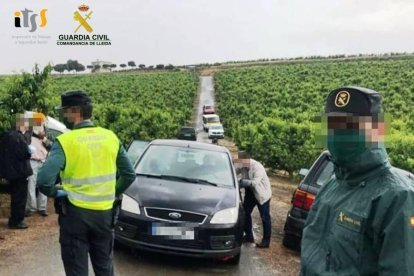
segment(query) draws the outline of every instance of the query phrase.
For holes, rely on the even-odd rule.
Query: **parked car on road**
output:
[[[192,127],[181,127],[178,134],[178,139],[184,140],[188,140],[195,141],[197,140],[197,134],[194,128]]]
[[[203,105],[203,114],[214,114],[215,112],[214,107],[211,105]]]
[[[238,183],[230,152],[226,148],[205,143],[180,140],[154,140],[148,146],[135,165],[137,179],[123,194],[121,204],[119,208],[119,216],[115,228],[115,238],[117,242],[130,247],[144,250],[177,255],[221,259],[233,264],[239,263],[241,251],[244,215],[241,202]]]
[[[304,178],[299,185],[293,194],[291,202],[292,206],[288,212],[284,228],[283,245],[294,250],[300,250],[300,246],[303,228],[311,206],[320,187],[328,182],[334,175],[333,169],[334,169],[333,163],[330,160],[330,156],[328,151],[324,151],[317,159],[309,170],[305,169],[301,169],[300,173]]]
[[[211,124],[208,131],[208,137],[209,139],[218,138],[224,138],[224,130],[222,124]]]
[[[203,121],[203,129],[207,132],[210,126],[210,125],[214,124],[218,124],[220,123],[220,119],[218,115],[214,114],[206,114],[208,115],[203,115],[202,119]]]

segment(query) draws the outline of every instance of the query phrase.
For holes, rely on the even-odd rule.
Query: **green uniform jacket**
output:
[[[57,140],[53,145],[50,153],[44,164],[39,171],[37,178],[37,186],[42,193],[50,197],[55,197],[57,192],[55,185],[55,183],[59,175],[60,171],[64,170],[66,162],[65,155],[60,143]],[[116,185],[116,196],[118,196],[124,192],[132,183],[136,177],[135,172],[123,146],[120,144],[119,150],[117,156],[116,162],[118,178]],[[73,127],[76,128],[94,127],[93,123],[89,121],[84,121]]]
[[[360,158],[346,169],[335,167],[335,178],[321,188],[308,216],[303,233],[301,259],[301,275],[405,275],[414,275],[414,183],[413,176],[407,172],[391,167],[387,160],[387,155],[384,148],[366,150]]]

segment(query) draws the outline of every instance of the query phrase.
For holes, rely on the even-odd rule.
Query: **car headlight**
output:
[[[214,215],[210,222],[212,224],[221,224],[236,223],[238,218],[238,208],[236,207],[232,208],[230,208],[219,211]]]
[[[139,205],[137,201],[131,197],[125,194],[124,193],[122,197],[121,210],[140,215],[140,210]]]

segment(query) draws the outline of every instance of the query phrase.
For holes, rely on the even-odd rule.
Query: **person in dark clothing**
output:
[[[334,90],[328,96],[326,102],[327,144],[334,167],[335,177],[321,187],[312,206],[307,218],[301,243],[301,275],[414,275],[414,175],[390,165],[384,143],[385,125],[379,93],[369,89],[358,87],[343,87]]]
[[[37,182],[40,192],[50,197],[59,198],[66,206],[59,215],[61,253],[66,275],[88,276],[88,255],[90,256],[91,262],[96,275],[114,275],[114,271],[112,259],[113,255],[114,227],[115,214],[113,207],[115,198],[123,193],[135,179],[135,173],[124,148],[115,134],[111,131],[94,125],[90,119],[92,114],[92,104],[90,99],[83,91],[72,91],[61,95],[63,121],[68,128],[73,130],[58,136],[46,161],[38,173]],[[63,190],[57,189],[55,183],[60,173]],[[115,178],[118,173],[119,179]]]
[[[11,214],[8,223],[8,227],[11,229],[24,229],[28,228],[27,224],[24,222],[25,208],[27,198],[28,184],[28,177],[33,174],[30,164],[30,158],[31,154],[29,149],[29,145],[25,134],[29,128],[29,123],[27,118],[25,118],[23,114],[18,114],[16,118],[16,130],[10,131],[5,133],[2,138],[2,158],[4,161],[2,173],[4,178],[9,181],[11,200]]]

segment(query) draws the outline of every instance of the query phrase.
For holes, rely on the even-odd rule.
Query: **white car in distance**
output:
[[[208,137],[209,139],[218,138],[224,138],[224,130],[222,124],[211,124],[208,130]]]

